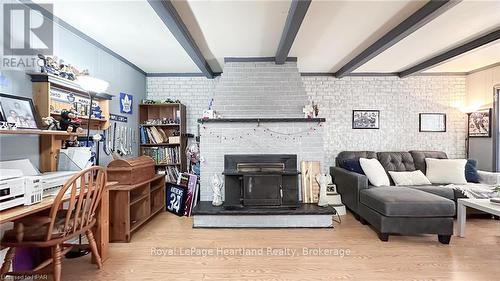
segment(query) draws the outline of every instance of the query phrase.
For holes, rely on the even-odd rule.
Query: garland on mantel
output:
[[[300,140],[304,137],[304,134],[308,136],[314,134],[317,130],[323,126],[320,122],[315,125],[308,128],[307,129],[292,133],[286,133],[273,130],[264,126],[259,123],[257,123],[256,127],[247,132],[242,135],[241,134],[235,135],[221,135],[217,134],[212,131],[208,131],[208,135],[213,136],[221,140],[226,140],[230,141],[241,140],[245,139],[248,137],[255,138],[255,134],[259,131],[258,130],[268,134],[268,136],[274,138],[278,140],[291,140],[295,141]],[[202,130],[208,130],[208,126],[202,126]]]

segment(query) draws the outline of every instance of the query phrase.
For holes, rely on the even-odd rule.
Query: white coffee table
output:
[[[466,212],[466,207],[473,208],[493,215],[500,216],[500,205],[491,203],[488,199],[458,199],[457,213],[458,229],[458,234],[461,238],[465,236]]]

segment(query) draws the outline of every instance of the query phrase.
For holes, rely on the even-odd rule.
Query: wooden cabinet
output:
[[[76,104],[90,104],[89,93],[82,89],[77,83],[63,78],[48,74],[34,73],[29,73],[32,83],[33,99],[37,112],[41,118],[51,116],[59,120],[60,118],[60,111],[64,109],[70,109]],[[64,132],[54,131],[54,133],[46,133],[40,134],[40,145],[41,160],[40,161],[40,169],[43,173],[57,170],[57,160],[58,154],[63,142],[71,135]],[[96,99],[92,102],[94,106],[99,106],[102,112],[102,118],[92,118],[89,125],[87,116],[80,116],[82,121],[82,127],[87,130],[87,128],[103,130],[109,127],[109,101],[104,99]],[[87,110],[91,110],[91,107],[87,106]]]
[[[65,109],[67,110],[72,108],[77,110],[81,119],[83,128],[87,129],[88,117],[88,111],[98,106],[102,112],[100,117],[91,118],[89,125],[91,129],[100,130],[104,130],[108,128],[110,124],[109,119],[109,100],[94,96],[92,107],[90,107],[90,100],[89,93],[80,87],[76,82],[52,75],[48,74],[34,73],[29,73],[33,86],[33,99],[38,113],[42,118],[50,115],[56,119],[60,119],[60,112]]]
[[[145,156],[135,158],[114,160],[108,166],[108,180],[112,181],[116,181],[120,184],[114,186],[109,189],[110,213],[110,242],[130,242],[132,233],[145,223],[152,217],[165,209],[165,179],[164,175],[156,175],[154,171],[154,163],[152,159]]]
[[[130,242],[131,236],[138,228],[144,224],[155,215],[164,210],[165,206],[165,179],[163,175],[156,175],[155,177],[140,183],[132,185],[118,185],[114,186],[109,189],[110,210],[110,242]]]

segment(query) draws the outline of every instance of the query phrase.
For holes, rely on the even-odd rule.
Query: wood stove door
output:
[[[282,175],[244,175],[243,178],[243,205],[248,206],[281,206],[281,201]]]

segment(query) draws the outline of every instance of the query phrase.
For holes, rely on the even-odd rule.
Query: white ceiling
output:
[[[500,41],[471,51],[467,53],[457,57],[451,60],[426,71],[426,73],[437,72],[467,72],[500,62]],[[492,60],[492,58],[497,58],[496,60]]]
[[[273,57],[275,56],[290,6],[292,0],[268,1],[206,1],[188,0],[189,6],[198,26],[203,34],[207,46],[213,55],[213,57],[207,57],[207,61],[215,58],[220,66],[223,66],[224,57]],[[187,26],[190,31],[197,29],[195,25],[186,23]],[[202,51],[207,54],[207,49]],[[201,41],[197,38],[197,42]]]
[[[292,47],[290,54],[299,58],[298,63],[301,72],[334,72],[406,18],[425,4],[425,1],[385,1],[381,2],[369,1],[313,1],[309,8]]]
[[[34,0],[39,3],[54,2],[54,14],[65,21],[149,73],[201,73],[198,68],[145,0],[114,1],[108,0],[93,1],[73,0]],[[400,0],[396,1],[357,0],[335,1],[313,0],[288,56],[298,57],[298,66],[300,72],[334,72],[407,17],[424,5],[425,1]],[[172,2],[201,51],[215,72],[223,71],[224,57],[275,57],[290,5],[292,0],[183,0]],[[355,72],[398,72],[500,26],[500,1],[470,1],[466,0],[455,6],[357,69]],[[426,71],[431,72],[466,72],[495,63],[500,62],[500,41],[496,43],[470,52]]]
[[[360,67],[354,72],[398,72],[414,65],[422,61],[430,58],[442,52],[466,42],[477,36],[500,26],[500,1],[463,1],[405,38],[401,41]],[[460,70],[450,68],[441,68],[444,72],[459,72]],[[466,71],[474,70],[474,66],[470,65]],[[492,60],[500,61],[500,57],[491,57]],[[492,61],[489,64],[496,62]]]
[[[50,2],[54,3],[54,15],[60,18],[136,65],[147,73],[154,72],[167,72],[184,73],[201,72],[151,7],[146,1],[98,1],[38,0],[33,2],[45,3]]]

